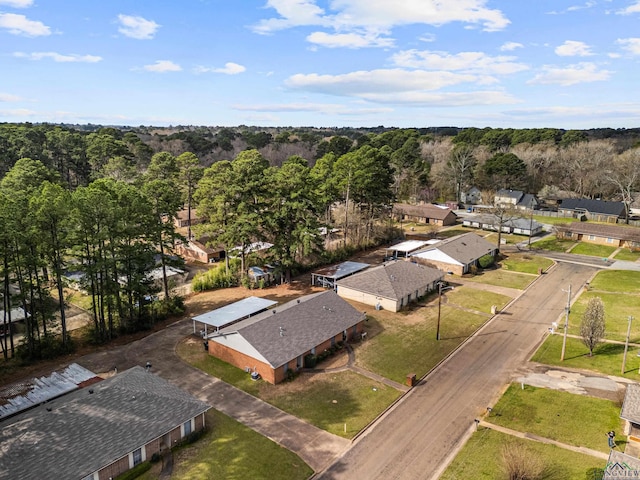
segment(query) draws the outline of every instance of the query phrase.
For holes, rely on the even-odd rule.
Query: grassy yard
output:
[[[500,262],[503,270],[514,272],[522,273],[537,274],[539,270],[545,271],[553,264],[552,260],[540,256],[523,253],[524,254],[509,254],[509,256]]]
[[[500,239],[508,244],[516,244],[528,240],[528,236],[509,234],[503,233]],[[489,232],[478,230],[477,233],[485,238],[485,240],[496,245],[498,241],[498,232]]]
[[[347,438],[351,438],[401,395],[399,391],[378,382],[348,371],[335,373],[301,374],[294,381],[273,385],[263,381],[254,381],[242,370],[213,357],[203,350],[201,342],[189,337],[177,346],[177,354],[189,363],[211,375],[219,378],[281,409],[330,432]]]
[[[631,293],[640,294],[640,271],[616,270],[605,270],[598,273],[590,283],[590,290],[600,290],[610,292]]]
[[[520,384],[512,384],[493,408],[486,420],[491,423],[522,432],[527,432],[571,445],[584,447],[608,453],[609,449],[606,439],[605,433],[611,430],[622,433],[623,421],[619,418],[621,405],[612,401],[550,389],[526,386],[522,389]],[[618,434],[617,441],[624,441],[624,435]]]
[[[443,302],[441,309],[440,334],[441,340],[436,342],[437,306],[428,307],[415,310],[412,315],[392,314],[388,312],[373,312],[366,328],[370,332],[366,341],[356,347],[356,363],[361,367],[398,382],[404,382],[407,374],[414,373],[420,378],[485,322],[489,319],[489,315],[481,315],[460,310]],[[447,300],[453,304],[453,300],[460,291],[447,292]],[[495,301],[500,302],[496,297]],[[478,309],[483,308],[477,305]]]
[[[512,298],[507,296],[463,286],[464,287],[457,287],[453,290],[446,292],[445,298],[448,305],[457,306],[461,307],[465,309],[473,310],[487,314],[491,313],[491,307],[494,305],[500,308],[504,307]]]
[[[548,337],[532,357],[532,361],[546,364],[593,371],[608,375],[621,376],[636,381],[640,381],[640,359],[637,347],[630,347],[628,352],[624,376],[621,372],[624,350],[624,344],[601,343],[595,350],[592,357],[588,357],[588,350],[580,339],[568,337],[566,345],[565,360],[560,362],[563,339],[562,334],[555,334]]]
[[[539,223],[546,224],[556,225],[557,224],[564,224],[571,223],[577,221],[576,219],[569,217],[544,216],[542,215],[533,215],[533,219]]]
[[[207,480],[216,478],[225,479],[269,478],[271,480],[302,480],[308,478],[314,471],[296,455],[272,441],[219,412],[212,409],[207,413],[206,420],[209,428],[206,434],[193,444],[176,450],[174,454],[174,468],[171,480]],[[159,477],[161,462],[143,475],[138,480],[155,480]]]
[[[465,280],[473,282],[483,283],[491,285],[507,287],[521,290],[526,288],[529,284],[535,280],[537,276],[510,271],[503,269],[497,269],[493,270],[483,270],[478,273],[480,274],[470,277],[465,277]]]
[[[547,467],[545,480],[567,480],[571,479],[582,480],[596,478],[588,475],[596,469],[601,469],[605,468],[606,461],[586,455],[566,450],[558,447],[512,437],[490,429],[481,428],[473,435],[440,478],[440,480],[459,480],[463,479],[486,480],[492,480],[504,478],[504,461],[501,456],[505,446],[517,446],[523,449],[528,457],[541,459]]]
[[[619,260],[637,262],[640,257],[640,251],[631,251],[626,249],[622,249],[614,256],[615,260]]]
[[[570,253],[586,255],[604,258],[608,258],[616,249],[616,247],[610,246],[593,244],[580,242],[571,249]]]
[[[575,242],[567,240],[559,240],[554,236],[550,236],[550,237],[537,241],[531,245],[533,248],[551,251],[560,252],[565,252],[573,246]]]
[[[604,305],[605,323],[606,328],[605,333],[605,338],[613,340],[625,341],[628,324],[628,317],[633,316],[637,317],[637,313],[640,309],[640,294],[622,294],[615,292],[591,291],[584,292],[572,306],[569,319],[569,334],[580,335],[580,325],[589,300],[594,297],[599,297],[602,301]],[[631,342],[640,342],[640,329],[637,324],[632,325],[631,336]],[[640,321],[639,317],[636,321]]]

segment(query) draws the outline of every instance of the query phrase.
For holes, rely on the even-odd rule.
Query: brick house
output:
[[[225,250],[221,247],[207,247],[208,237],[202,237],[196,240],[192,240],[185,243],[178,243],[175,248],[175,253],[187,261],[194,261],[202,263],[213,263],[225,259]]]
[[[612,246],[622,248],[628,248],[631,250],[640,250],[640,228],[625,226],[608,225],[580,222],[573,222],[573,223],[561,225],[556,225],[556,233],[559,239],[568,239],[588,243]]]
[[[608,201],[579,198],[567,198],[560,200],[558,207],[558,212],[560,216],[570,216],[576,218],[584,217],[589,220],[610,223],[617,223],[618,219],[624,218],[626,210],[623,202]]]
[[[441,226],[445,226],[454,225],[457,220],[457,215],[449,208],[431,204],[416,205],[402,204],[394,204],[393,210],[396,217],[399,221],[410,221]]]
[[[178,211],[174,219],[174,226],[177,228],[184,228],[202,223],[202,219],[196,215],[196,209],[194,208],[191,209],[191,220],[189,224],[189,213],[187,208],[185,208],[179,211]]]
[[[61,396],[11,417],[0,423],[0,479],[33,479],[42,478],[90,480],[106,480],[114,478],[165,449],[169,448],[191,433],[203,429],[205,425],[205,412],[211,407],[141,367],[134,367],[110,378]]]
[[[343,298],[355,301],[394,312],[398,311],[411,302],[436,289],[438,282],[444,278],[444,273],[439,270],[402,260],[396,260],[369,269],[363,272],[341,280],[337,281],[337,294]]]
[[[472,266],[477,266],[480,258],[486,255],[496,256],[498,251],[496,245],[489,242],[474,233],[467,233],[458,236],[443,240],[418,251],[414,252],[410,255],[411,260],[429,266],[458,275],[462,275],[469,272]]]
[[[276,308],[241,321],[217,333],[208,336],[208,350],[211,355],[246,371],[256,372],[267,382],[275,384],[285,380],[289,371],[296,371],[304,367],[304,357],[309,354],[318,354],[342,341],[348,341],[360,335],[366,314],[357,310],[331,290],[305,296]]]

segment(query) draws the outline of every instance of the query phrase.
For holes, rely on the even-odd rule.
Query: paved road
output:
[[[574,297],[578,295],[580,287],[596,273],[596,268],[582,264],[560,263],[537,281],[520,297],[513,302],[453,355],[415,388],[370,430],[357,440],[343,456],[317,478],[325,480],[352,479],[388,480],[433,479],[438,477],[451,459],[452,455],[474,426],[474,420],[498,399],[504,385],[511,381],[517,370],[527,359],[542,339],[550,324],[562,314],[568,298],[565,291],[571,283]]]

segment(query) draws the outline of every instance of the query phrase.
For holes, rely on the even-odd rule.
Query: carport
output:
[[[222,328],[226,327],[263,311],[278,303],[278,302],[262,298],[252,296],[239,301],[206,313],[193,317],[193,334],[197,332],[196,324],[199,323],[204,326],[200,331],[203,337],[206,338],[208,334],[208,326],[213,327],[213,330],[217,332]]]
[[[327,288],[335,289],[335,285],[337,281],[361,271],[369,267],[371,265],[364,263],[348,261],[336,265],[323,268],[312,273],[312,285]]]

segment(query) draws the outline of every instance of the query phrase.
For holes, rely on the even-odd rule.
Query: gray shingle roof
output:
[[[208,410],[210,406],[200,401],[154,374],[147,372],[141,367],[135,367],[101,382],[65,395],[0,423],[0,479],[80,479],[109,464],[154,439],[160,437],[191,418]]]
[[[399,260],[381,265],[364,272],[339,281],[337,285],[356,289],[367,293],[394,300],[398,300],[414,292],[443,278],[444,274],[440,270],[415,264],[407,261]]]
[[[455,260],[465,265],[470,264],[484,255],[495,253],[497,247],[474,233],[467,233],[444,240],[412,254],[412,256],[419,256],[421,252],[426,252],[434,250],[439,250]]]
[[[599,213],[617,216],[623,216],[625,212],[625,205],[621,202],[596,200],[581,198],[568,198],[562,199],[558,209],[586,211],[594,213]]]
[[[524,193],[523,192],[518,190],[505,189],[501,189],[496,192],[496,196],[499,197],[505,197],[512,198],[516,200],[520,200]]]
[[[615,449],[611,449],[607,464],[604,473],[602,480],[616,480],[626,478],[638,478],[638,474],[640,473],[640,459],[634,457],[618,451]]]
[[[417,205],[403,204],[394,204],[394,209],[399,212],[409,215],[440,220],[443,220],[453,213],[454,218],[456,215],[450,208],[442,208],[436,205],[430,204]]]
[[[271,310],[229,327],[226,332],[236,331],[266,359],[272,367],[276,368],[307,352],[318,345],[348,329],[365,318],[364,313],[357,310],[331,290],[316,294],[308,295],[277,308],[274,314]]]
[[[625,396],[620,415],[620,417],[633,423],[640,424],[640,384],[632,383],[627,385]]]

